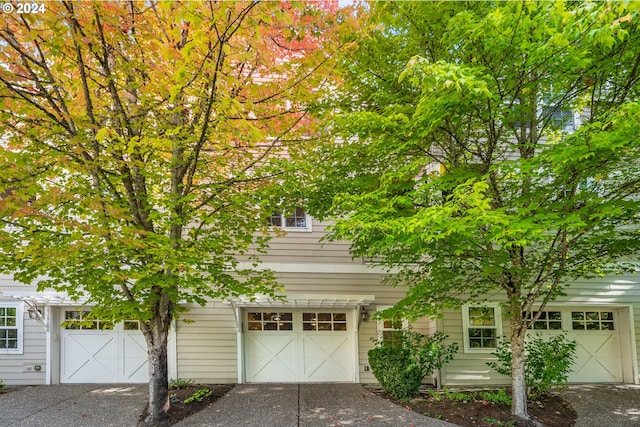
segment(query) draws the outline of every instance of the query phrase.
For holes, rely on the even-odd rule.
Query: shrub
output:
[[[0,390],[2,390],[4,388],[4,384],[2,380],[0,380]]]
[[[402,340],[402,347],[408,349],[411,356],[420,367],[423,380],[424,379],[451,361],[458,350],[458,343],[453,343],[445,346],[444,342],[448,336],[443,333],[438,331],[432,335],[425,335],[410,329],[403,331]]]
[[[418,395],[420,386],[423,378],[422,371],[420,367],[411,356],[409,350],[404,348],[383,346],[372,349],[368,352],[369,361],[375,376],[387,394],[391,397],[400,400],[408,400]]]
[[[407,329],[402,332],[400,344],[394,346],[381,341],[376,342],[378,347],[369,351],[369,360],[374,374],[383,388],[391,397],[401,400],[406,400],[416,397],[419,393],[420,385],[424,379],[453,359],[454,355],[458,350],[458,343],[447,345],[443,344],[447,337],[442,331],[429,336]]]
[[[525,343],[526,358],[525,379],[529,396],[533,398],[552,390],[566,385],[571,366],[574,362],[577,345],[575,341],[569,341],[566,336],[566,332],[544,340],[538,333]],[[487,362],[488,365],[499,373],[507,376],[511,376],[511,354],[510,343],[503,339],[494,354],[498,358],[497,362]]]

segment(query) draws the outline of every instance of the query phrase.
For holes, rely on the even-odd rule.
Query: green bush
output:
[[[453,343],[445,346],[444,342],[448,336],[443,333],[438,331],[432,335],[425,335],[410,329],[403,331],[401,342],[403,347],[409,350],[411,356],[420,367],[423,380],[441,368],[452,360],[458,351],[458,343]]]
[[[400,400],[408,400],[418,395],[420,386],[423,378],[422,371],[420,367],[411,356],[409,350],[401,347],[388,347],[385,346],[372,349],[368,352],[369,362],[372,368],[373,373],[387,394],[391,397]]]
[[[542,394],[565,385],[575,359],[577,342],[567,340],[566,332],[544,340],[538,333],[529,339],[525,345],[526,360],[525,373],[525,380],[528,390],[528,395],[532,398],[536,398]],[[503,339],[494,354],[498,358],[497,362],[488,362],[487,364],[499,373],[511,377],[511,351],[509,341]]]
[[[0,390],[2,390],[4,388],[4,384],[2,380],[0,380]]]
[[[383,388],[391,397],[401,400],[406,400],[416,397],[419,393],[420,386],[423,380],[437,370],[452,360],[458,349],[458,343],[445,345],[446,335],[440,332],[428,336],[408,329],[402,331],[400,341],[394,345],[380,341],[376,342],[378,347],[369,351],[369,360],[374,374]]]

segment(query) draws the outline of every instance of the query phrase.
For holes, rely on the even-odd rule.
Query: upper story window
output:
[[[23,323],[22,304],[18,303],[0,303],[0,354],[22,354],[23,346]]]
[[[275,212],[268,220],[269,225],[276,227],[282,228],[289,231],[311,231],[311,218],[305,212],[303,208],[296,208],[291,214],[283,214],[279,212]]]
[[[502,333],[501,311],[499,306],[495,305],[484,305],[482,306],[464,306],[462,311],[463,315],[463,327],[465,352],[493,352],[497,347],[498,339]]]

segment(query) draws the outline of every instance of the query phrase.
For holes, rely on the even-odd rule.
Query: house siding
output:
[[[243,369],[238,363],[238,347],[235,318],[231,304],[217,301],[209,303],[206,307],[190,306],[191,311],[183,316],[188,322],[181,320],[177,321],[177,355],[178,377],[205,383],[234,383],[238,381],[238,369]],[[404,296],[404,290],[400,288],[393,288],[383,283],[384,275],[373,272],[369,274],[321,273],[276,273],[277,280],[286,290],[285,294],[314,294],[331,296],[342,295],[375,295],[375,304],[367,307],[370,317],[368,321],[359,321],[358,329],[358,359],[359,379],[360,383],[377,383],[372,371],[364,369],[369,366],[368,352],[374,345],[374,340],[377,336],[377,323],[373,318],[377,305],[392,305]],[[431,333],[435,331],[435,322],[423,319],[413,324],[418,332]]]
[[[575,281],[566,291],[567,294],[548,304],[549,308],[576,307],[610,308],[618,310],[621,315],[618,319],[620,330],[620,339],[623,351],[630,354],[623,367],[625,383],[639,383],[638,368],[640,349],[636,337],[640,327],[640,275],[627,274],[616,276],[608,276],[595,279]],[[495,360],[490,353],[464,353],[462,310],[444,310],[438,324],[439,329],[449,336],[448,341],[458,343],[461,349],[452,362],[442,370],[442,381],[445,386],[479,386],[493,384],[510,384],[510,378],[496,373],[487,366],[486,362]],[[502,326],[502,335],[508,337],[510,333],[509,322],[503,311]]]
[[[23,354],[0,354],[0,380],[6,385],[30,385],[45,384],[46,379],[45,374],[47,368],[46,363],[46,345],[44,325],[40,321],[29,319],[26,308],[23,311]],[[3,302],[15,302],[15,300],[0,300],[0,304]],[[40,371],[34,370],[36,365],[41,367]]]

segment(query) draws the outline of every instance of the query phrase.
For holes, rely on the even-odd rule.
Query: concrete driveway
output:
[[[1,426],[12,427],[122,427],[135,426],[140,415],[146,404],[148,389],[147,385],[107,385],[76,384],[72,385],[58,385],[25,387],[8,393],[0,394],[0,414],[2,414]]]
[[[609,385],[599,384],[597,385],[572,385],[566,390],[562,392],[564,399],[571,404],[578,414],[578,418],[575,427],[601,427],[608,426],[623,427],[640,426],[640,385]]]
[[[342,425],[376,427],[391,426],[456,427],[452,424],[428,418],[391,403],[369,392],[358,384],[272,384],[248,385],[237,385],[231,392],[206,409],[178,424],[183,427],[212,426],[234,427],[239,426],[283,427],[290,426],[320,427]],[[146,403],[147,389],[145,385],[53,385],[26,387],[0,395],[0,412],[3,427],[134,427]]]
[[[179,427],[218,426],[230,427],[237,426],[296,426],[313,427],[342,425],[357,426],[385,426],[452,427],[448,423],[428,418],[395,405],[370,393],[358,384],[246,384],[236,386],[230,393],[203,411],[179,423]],[[3,427],[134,427],[146,403],[147,385],[90,385],[61,385],[25,387],[0,395],[0,412]],[[578,413],[577,427],[600,427],[605,426],[628,427],[640,425],[640,385],[575,385],[561,393]]]

